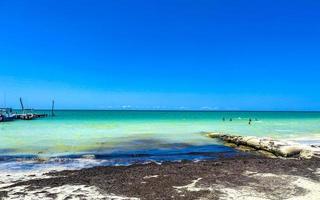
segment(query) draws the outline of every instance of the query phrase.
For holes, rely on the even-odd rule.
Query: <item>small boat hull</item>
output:
[[[10,117],[2,115],[0,117],[0,122],[4,122],[13,121],[15,119],[17,118],[14,116],[8,116]]]

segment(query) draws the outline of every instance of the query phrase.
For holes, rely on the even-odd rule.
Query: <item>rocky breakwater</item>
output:
[[[217,133],[206,133],[207,136],[211,138],[216,138],[222,140],[226,146],[232,147],[241,151],[251,152],[255,152],[263,155],[269,157],[287,157],[285,158],[291,157],[296,158],[309,159],[313,157],[319,157],[320,153],[319,149],[314,148],[310,146],[288,141],[277,140],[270,138],[262,138],[251,136],[239,136]]]

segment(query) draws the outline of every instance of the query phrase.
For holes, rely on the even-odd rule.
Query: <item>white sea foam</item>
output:
[[[0,164],[0,191],[4,191],[8,192],[8,197],[3,199],[14,200],[23,199],[30,200],[41,199],[45,200],[54,199],[62,200],[67,198],[70,199],[81,199],[96,200],[102,199],[111,200],[138,200],[138,198],[121,196],[110,194],[101,193],[96,187],[83,185],[65,185],[57,187],[47,187],[39,189],[34,189],[30,190],[27,185],[25,186],[12,186],[17,183],[35,179],[41,179],[52,178],[48,174],[49,172],[79,169],[99,165],[101,161],[93,159],[85,159],[76,159],[74,163],[70,162],[66,163],[53,162],[45,163],[38,163],[34,161],[25,161],[4,163]],[[26,165],[30,165],[30,168],[26,168]]]
[[[104,161],[93,159],[89,159],[82,158],[78,159],[67,160],[68,162],[62,160],[58,161],[55,159],[50,159],[45,162],[29,161],[31,160],[18,161],[2,162],[0,164],[0,188],[8,186],[18,182],[25,181],[33,179],[46,178],[51,178],[46,173],[54,171],[73,170],[92,167],[101,165]]]

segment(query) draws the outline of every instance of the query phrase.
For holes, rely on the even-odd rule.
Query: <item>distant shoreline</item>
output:
[[[258,112],[269,113],[267,112],[274,113],[285,113],[283,112],[291,113],[289,112],[296,113],[320,113],[320,109],[319,111],[315,110],[305,110],[307,111],[301,110],[287,110],[289,111],[283,110],[274,110],[276,111],[268,110],[197,110],[189,109],[191,110],[167,109],[162,110],[160,109],[56,109],[53,111],[121,111],[146,112],[212,112],[217,113],[222,112],[220,113],[231,112],[254,112],[252,113]],[[47,109],[39,108],[40,109],[34,108],[34,110],[39,111],[50,111],[51,113],[51,109]],[[13,108],[14,111],[18,111],[22,109],[17,108]]]

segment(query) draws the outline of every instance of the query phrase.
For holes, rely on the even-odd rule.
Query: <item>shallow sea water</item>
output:
[[[0,168],[26,168],[35,166],[34,161],[39,158],[47,160],[46,164],[53,165],[57,163],[67,166],[76,165],[82,167],[100,165],[121,165],[153,161],[157,162],[183,160],[197,160],[215,158],[218,153],[226,153],[232,155],[235,151],[227,147],[222,146],[218,141],[205,137],[203,133],[210,131],[241,135],[250,135],[283,139],[297,140],[305,143],[312,142],[317,144],[320,140],[320,112],[211,112],[189,111],[56,111],[56,117],[51,117],[29,121],[18,120],[13,122],[0,123]],[[252,125],[247,124],[251,117]],[[38,111],[44,113],[49,111]]]

